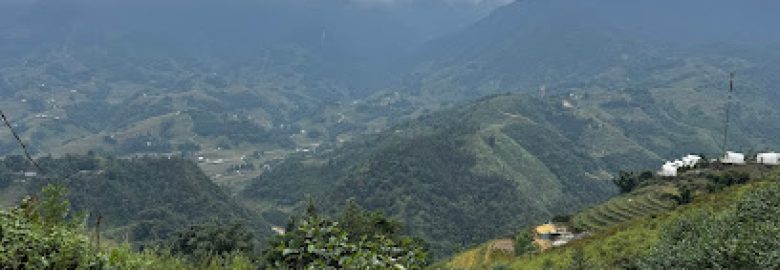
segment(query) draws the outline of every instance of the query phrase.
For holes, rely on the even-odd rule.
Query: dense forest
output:
[[[193,162],[175,158],[142,158],[128,159],[104,158],[93,156],[68,156],[60,158],[42,158],[37,160],[38,164],[47,171],[27,178],[23,172],[35,172],[36,168],[21,156],[10,156],[2,160],[2,182],[15,188],[24,189],[23,194],[34,194],[49,184],[61,184],[70,191],[67,198],[74,212],[82,212],[89,213],[86,223],[90,227],[95,227],[96,218],[100,217],[107,235],[118,240],[124,240],[137,245],[165,239],[177,231],[188,226],[217,220],[225,224],[241,224],[252,230],[257,237],[264,237],[270,235],[269,228],[263,220],[250,212],[215,185]]]

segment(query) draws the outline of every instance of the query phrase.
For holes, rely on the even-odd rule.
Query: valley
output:
[[[229,246],[220,257],[192,247],[199,253],[148,260],[194,260],[198,263],[243,263],[244,256],[256,267],[344,263],[337,256],[302,262],[287,256],[325,254],[289,245],[324,227],[330,231],[315,240],[339,239],[353,259],[375,252],[381,239],[359,239],[374,232],[415,255],[405,259],[410,269],[435,262],[434,268],[567,267],[577,247],[604,268],[657,266],[664,254],[647,252],[678,216],[743,203],[740,196],[773,185],[775,171],[754,165],[732,170],[750,175],[750,182],[737,185],[719,183],[731,170],[713,165],[699,174],[666,179],[650,174],[643,185],[627,193],[613,181],[689,153],[716,160],[727,150],[753,154],[780,150],[780,82],[775,75],[780,69],[780,37],[773,14],[766,14],[777,4],[695,0],[683,3],[671,0],[627,3],[616,0],[440,1],[374,1],[234,0],[228,5],[209,0],[119,1],[74,0],[66,2],[17,0],[0,4],[0,107],[44,171],[38,171],[21,156],[22,150],[8,129],[0,129],[0,206],[15,210],[3,218],[39,227],[37,217],[22,215],[26,196],[39,196],[54,183],[68,190],[69,220],[78,219],[77,212],[85,212],[84,230],[94,230],[101,215],[105,240],[138,251],[191,249],[187,241],[199,241],[205,247],[228,238],[242,247]],[[564,217],[569,228],[591,235],[566,247],[532,255],[491,253],[495,250],[518,250],[518,230]],[[693,202],[680,203],[683,189],[693,193]],[[615,242],[631,247],[613,256]],[[729,92],[730,74],[735,74],[733,92]],[[739,197],[721,204],[717,198]]]

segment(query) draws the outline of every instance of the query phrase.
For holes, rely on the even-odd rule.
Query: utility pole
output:
[[[728,136],[730,116],[730,109],[731,103],[734,87],[734,80],[735,74],[733,71],[730,75],[729,85],[729,89],[725,112],[724,138],[723,145],[723,156],[725,157],[728,150]]]
[[[102,219],[102,215],[100,214],[98,214],[96,220],[96,228],[95,226],[96,233],[95,231],[96,237],[96,247],[99,253],[100,251],[100,226]]]

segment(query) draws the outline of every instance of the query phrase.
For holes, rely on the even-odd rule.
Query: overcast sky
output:
[[[515,1],[513,0],[351,0],[351,1],[363,4],[372,5],[389,5],[401,3],[420,2],[433,1],[453,3],[460,4],[472,4],[476,6],[487,5],[492,6],[496,6],[505,4]]]
[[[357,2],[372,3],[385,3],[383,4],[392,3],[402,2],[425,1],[434,1],[453,2],[453,3],[462,2],[475,4],[490,3],[508,3],[514,0],[352,0]]]

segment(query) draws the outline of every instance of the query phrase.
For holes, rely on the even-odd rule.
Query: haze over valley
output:
[[[101,226],[108,243],[128,243],[128,253],[165,248],[185,267],[205,268],[207,262],[238,268],[246,258],[248,268],[346,267],[343,260],[315,256],[310,260],[293,260],[288,254],[309,254],[290,245],[310,226],[342,230],[356,250],[351,256],[371,249],[373,236],[388,238],[409,253],[385,255],[406,268],[439,268],[540,265],[545,257],[561,268],[571,260],[548,256],[474,260],[470,252],[491,253],[490,242],[538,224],[571,216],[571,225],[600,239],[612,239],[598,232],[636,220],[651,223],[626,206],[619,218],[600,219],[594,215],[647,194],[659,203],[654,215],[682,215],[742,185],[745,190],[759,189],[779,174],[769,166],[729,167],[710,165],[672,179],[655,176],[654,171],[666,162],[692,153],[715,165],[726,150],[745,153],[753,164],[758,153],[780,152],[780,34],[779,3],[765,1],[479,0],[356,0],[352,1],[276,0],[183,1],[13,0],[0,3],[0,107],[9,125],[0,131],[0,204],[9,209],[53,183],[68,189],[66,210],[86,212],[86,230]],[[593,263],[606,268],[655,267],[662,253],[620,265],[590,254]],[[653,173],[628,190],[616,182],[630,174],[650,169]],[[192,239],[206,243],[236,242],[235,248],[203,250],[185,245]],[[351,266],[383,269],[350,256]],[[738,173],[746,174],[751,181],[720,181]],[[512,254],[519,254],[521,239],[514,237]],[[173,265],[163,257],[146,258],[162,265]],[[680,202],[684,190],[692,194],[692,201]],[[584,254],[598,253],[586,241]],[[0,266],[19,266],[0,260]],[[25,149],[36,162],[26,160]]]

